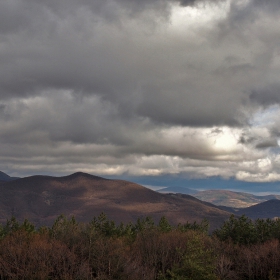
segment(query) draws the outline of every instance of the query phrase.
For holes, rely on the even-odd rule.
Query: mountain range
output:
[[[179,194],[162,194],[134,183],[121,180],[113,180],[107,179],[79,172],[71,175],[62,177],[40,176],[33,176],[12,180],[8,180],[0,183],[0,222],[4,223],[9,218],[13,215],[20,220],[27,219],[39,226],[43,225],[50,226],[59,215],[63,214],[69,217],[74,216],[79,221],[87,222],[102,212],[106,214],[108,218],[118,222],[134,222],[139,218],[150,216],[157,222],[163,215],[173,224],[192,222],[199,222],[206,218],[209,221],[212,229],[217,228],[229,217],[230,213],[220,209],[216,206],[207,202],[203,202],[189,195]]]
[[[215,190],[197,191],[193,192],[194,190],[182,187],[169,187],[158,190],[159,192],[166,193],[170,192],[175,193],[179,192],[182,193],[188,193],[192,192],[192,195],[198,199],[205,202],[216,205],[220,209],[231,213],[237,216],[245,215],[252,219],[263,219],[280,217],[280,196],[272,194],[271,195],[259,196],[253,194],[241,192],[237,192],[225,190]]]
[[[227,190],[208,190],[204,191],[201,191],[193,195],[197,198],[203,201],[206,201],[212,203],[216,205],[231,207],[236,208],[244,208],[252,206],[269,200],[276,199],[280,199],[279,195],[273,195],[258,196],[253,194],[241,192],[235,192]]]
[[[210,223],[211,230],[218,227],[232,214],[239,216],[244,214],[252,219],[280,217],[280,201],[278,195],[256,196],[252,194],[222,190],[214,190],[195,192],[191,195],[179,193],[184,188],[176,188],[177,192],[163,193],[149,189],[138,184],[127,181],[107,179],[80,172],[65,177],[56,177],[39,175],[22,178],[11,177],[0,171],[0,223],[5,223],[12,215],[21,221],[26,218],[37,226],[50,226],[59,215],[63,214],[68,217],[74,216],[78,221],[88,222],[93,218],[104,212],[110,220],[117,222],[135,222],[139,218],[150,216],[157,222],[164,215],[173,225],[189,222],[199,222],[206,218]]]
[[[248,207],[270,200],[276,199],[280,199],[280,195],[276,195],[272,194],[263,196],[260,196],[249,193],[241,192],[237,192],[226,190],[212,190],[198,191],[191,189],[183,187],[168,187],[157,190],[160,192],[163,193],[178,193],[189,194],[199,199],[200,200],[208,202],[218,206],[224,206],[234,208],[244,208]]]

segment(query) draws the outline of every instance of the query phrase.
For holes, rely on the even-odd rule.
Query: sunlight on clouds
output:
[[[116,165],[114,166],[109,166],[105,164],[96,164],[91,168],[88,166],[87,165],[85,169],[80,169],[84,172],[94,174],[111,175],[119,175],[123,174],[126,170],[125,166]]]
[[[153,149],[154,153],[161,154],[172,155],[184,158],[220,160],[231,160],[235,161],[241,159],[247,151],[238,141],[242,132],[239,128],[231,129],[227,127],[205,128],[181,127],[173,127],[160,130],[158,135],[151,133],[146,144],[154,142]]]
[[[103,109],[104,104],[96,96],[79,100],[73,97],[70,92],[62,91],[58,96],[49,92],[42,96],[23,99],[5,104],[7,111],[11,111],[15,117],[9,120],[9,130],[2,125],[1,136],[12,133],[13,127],[18,132],[20,128],[12,126],[16,120],[15,115],[19,118],[21,127],[27,127],[27,123],[30,123],[30,130],[27,134],[22,131],[20,143],[26,142],[25,149],[19,149],[20,144],[10,142],[0,147],[3,151],[1,159],[3,165],[11,159],[4,156],[15,151],[20,151],[21,157],[13,167],[21,172],[37,173],[40,169],[53,173],[57,172],[64,174],[78,170],[92,174],[109,175],[120,175],[125,173],[136,176],[158,176],[164,174],[176,174],[185,173],[196,178],[216,176],[221,176],[226,178],[235,177],[240,180],[249,181],[266,181],[278,179],[279,157],[263,148],[259,149],[255,148],[258,143],[270,137],[268,126],[274,123],[280,109],[274,106],[266,110],[257,112],[252,120],[253,126],[244,131],[244,128],[232,128],[225,126],[217,126],[209,128],[201,128],[177,126],[153,128],[149,122],[138,127],[141,131],[134,131],[132,122],[131,133],[120,133],[124,127],[109,116],[114,110],[107,111]],[[78,137],[85,134],[84,139],[76,141],[74,131],[65,136],[60,133],[59,127],[53,125],[48,129],[48,123],[57,123],[58,119],[64,126],[75,127],[82,123],[88,122],[87,127],[80,127]],[[117,138],[108,138],[110,142],[103,140],[109,135],[99,123],[109,119],[113,125],[109,131],[115,135],[121,134]],[[80,112],[87,111],[86,120],[80,117]],[[69,118],[67,113],[61,113],[66,108],[74,117]],[[44,151],[41,146],[42,138],[45,138]],[[36,122],[40,119],[45,120],[40,122],[40,127]],[[30,139],[26,138],[24,134],[29,135]],[[42,132],[49,134],[41,136]],[[244,142],[239,141],[243,136]],[[62,105],[61,98],[64,100]]]
[[[240,137],[240,132],[235,129],[231,129],[227,127],[223,127],[218,129],[218,133],[213,133],[213,130],[209,135],[209,139],[211,139],[212,140],[213,148],[218,151],[229,151],[236,150],[238,145],[238,140]]]
[[[253,174],[248,172],[240,171],[236,173],[236,179],[241,181],[254,182],[267,182],[280,181],[280,174],[278,173],[264,173],[266,174],[260,173],[255,173]]]
[[[175,174],[179,172],[179,168],[178,167],[179,163],[181,160],[180,158],[175,156],[176,157],[161,155],[154,155],[150,156],[142,156],[138,157],[136,165],[128,167],[128,172],[131,174],[138,176],[145,175],[149,175],[153,176],[163,174],[167,172],[171,174]]]
[[[267,158],[263,158],[265,159],[259,159],[257,163],[260,170],[266,172],[264,171],[269,171],[271,168],[271,159]]]
[[[230,1],[228,0],[227,1],[223,1],[218,5],[213,5],[204,3],[200,5],[183,7],[180,5],[173,5],[171,13],[171,19],[170,19],[172,26],[175,30],[186,32],[190,27],[199,27],[210,28],[211,24],[223,19],[226,18],[230,8]]]

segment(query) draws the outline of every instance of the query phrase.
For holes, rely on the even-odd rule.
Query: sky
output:
[[[163,185],[174,180],[181,185],[201,180],[233,182],[241,188],[264,190],[280,191],[280,111],[280,0],[75,0],[8,0],[0,0],[0,170],[12,176],[25,176],[40,174],[59,176],[81,171],[106,177],[126,178],[149,185]]]

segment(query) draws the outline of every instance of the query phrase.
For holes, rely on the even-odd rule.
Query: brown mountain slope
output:
[[[279,218],[280,216],[280,200],[276,199],[271,199],[273,200],[266,201],[256,205],[251,206],[247,208],[241,209],[237,212],[237,215],[243,215],[243,214],[252,219],[256,219],[261,218],[259,219],[275,218]]]
[[[220,225],[230,214],[187,195],[182,196],[162,194],[156,192],[134,183],[120,180],[109,180],[83,173],[77,173],[64,177],[34,176],[24,178],[13,181],[0,184],[0,222],[4,222],[13,215],[20,220],[26,218],[38,225],[51,225],[56,217],[61,214],[69,216],[74,215],[78,221],[90,221],[94,216],[98,216],[102,211],[106,213],[109,219],[113,219],[117,222],[123,222],[136,221],[138,217],[152,216],[156,221],[163,215],[167,217],[169,221],[174,224],[197,221],[199,222],[204,218],[209,220],[212,228]]]

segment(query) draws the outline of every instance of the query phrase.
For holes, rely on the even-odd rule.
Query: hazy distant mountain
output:
[[[15,177],[11,177],[5,173],[0,171],[0,182],[4,182],[11,181],[19,178]]]
[[[187,194],[191,195],[199,193],[198,192],[198,191],[191,189],[183,187],[182,187],[176,186],[178,187],[167,187],[157,190],[158,192],[163,193],[176,193]]]
[[[252,194],[240,192],[236,192],[225,190],[206,190],[208,191],[203,191],[199,192],[196,194],[194,194],[195,197],[203,201],[206,201],[212,203],[216,205],[231,207],[236,208],[243,208],[247,207],[266,201],[273,199],[280,199],[280,195],[276,195],[258,196]]]
[[[240,209],[237,213],[237,215],[241,215],[243,214],[253,219],[261,218],[265,219],[267,218],[271,218],[280,217],[280,200],[276,199],[272,199],[274,200],[269,200],[253,206],[247,207],[249,208]]]
[[[157,221],[163,215],[167,217],[169,221],[175,224],[188,222],[200,221],[205,218],[209,220],[213,228],[219,226],[223,221],[229,217],[229,213],[221,210],[214,206],[187,195],[163,194],[153,191],[142,186],[131,182],[119,180],[110,180],[83,173],[76,173],[69,176],[61,177],[39,176],[32,176],[8,182],[0,182],[0,222],[4,222],[13,215],[19,219],[27,218],[37,225],[51,225],[56,217],[61,214],[69,216],[73,215],[80,221],[90,221],[94,216],[98,216],[102,211],[106,213],[109,219],[126,222],[133,221],[140,217],[151,216]]]

